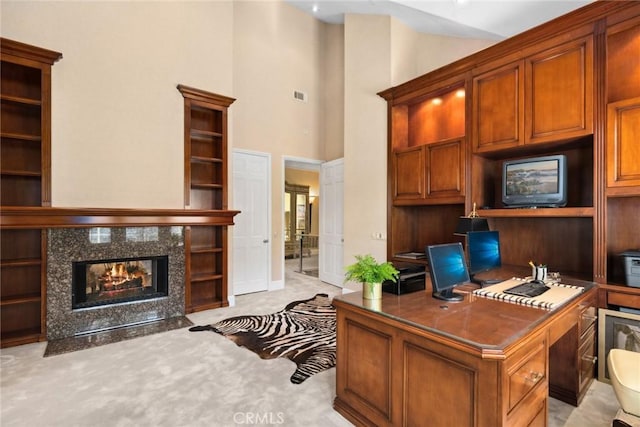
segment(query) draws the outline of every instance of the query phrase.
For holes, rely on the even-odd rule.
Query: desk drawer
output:
[[[586,332],[593,328],[594,323],[597,319],[597,312],[595,298],[595,294],[594,297],[588,299],[579,305],[579,323],[578,321],[579,329],[579,336],[583,336]]]
[[[506,394],[508,397],[508,406],[510,412],[513,409],[522,401],[540,384],[544,384],[546,390],[547,378],[547,347],[545,338],[540,338],[517,352],[507,363],[507,386]]]
[[[607,291],[607,304],[612,305],[627,307],[631,308],[640,309],[640,295],[636,295],[619,292],[613,291]]]
[[[579,357],[578,361],[579,365],[579,390],[581,394],[584,390],[585,386],[588,385],[595,375],[594,372],[597,358],[595,356],[595,328],[592,328],[590,332],[587,332],[583,338],[582,338],[579,350]]]

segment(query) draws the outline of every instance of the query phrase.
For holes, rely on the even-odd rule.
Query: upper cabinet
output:
[[[553,142],[578,138],[593,133],[593,36],[586,36],[550,48],[489,70],[490,65],[481,66],[474,71],[472,113],[472,137],[473,151],[477,153],[492,152],[522,145]]]
[[[638,140],[640,133],[640,97],[624,100],[608,104],[607,116],[608,120],[607,133],[607,195],[640,195],[640,144]]]
[[[462,82],[451,88],[422,97],[409,103],[402,103],[392,107],[391,112],[393,118],[392,125],[391,164],[394,205],[409,205],[455,203],[464,203],[466,141],[465,136],[465,90]]]
[[[636,16],[611,26],[607,31],[607,58],[606,62],[607,78],[607,160],[606,164],[607,172],[607,195],[612,196],[640,195],[640,144],[637,139],[640,134],[640,73],[637,68],[640,56],[640,17]]]
[[[523,61],[518,61],[474,77],[473,82],[473,112],[472,117],[473,125],[472,140],[474,152],[492,151],[504,148],[514,147],[524,142],[524,78]]]

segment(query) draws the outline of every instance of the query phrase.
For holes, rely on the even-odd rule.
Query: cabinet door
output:
[[[478,76],[473,79],[473,111],[472,115],[473,131],[473,152],[486,152],[516,146],[523,143],[524,125],[523,115],[524,93],[523,62],[519,61]]]
[[[593,41],[591,36],[567,43],[532,56],[525,60],[526,85],[525,90],[526,143],[539,143],[579,137],[591,134],[593,130]]]
[[[426,198],[430,199],[435,198],[448,198],[451,203],[459,202],[463,202],[464,191],[465,187],[464,183],[465,165],[465,147],[463,138],[455,140],[425,146],[427,163],[426,167],[427,171],[427,187]]]
[[[640,195],[640,145],[637,140],[640,133],[640,97],[630,99],[609,104],[607,113],[608,117],[607,136],[607,185],[609,194],[619,193]]]
[[[394,172],[393,176],[394,190],[394,200],[416,200],[424,198],[425,190],[425,159],[423,146],[419,146],[395,152],[394,155]]]

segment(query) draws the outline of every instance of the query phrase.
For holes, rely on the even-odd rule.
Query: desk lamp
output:
[[[468,232],[475,231],[489,231],[489,227],[487,219],[479,217],[476,209],[476,205],[474,202],[473,206],[473,210],[465,217],[460,217],[455,231],[454,235],[462,236],[466,236]]]

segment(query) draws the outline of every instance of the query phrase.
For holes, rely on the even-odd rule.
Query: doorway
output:
[[[285,267],[289,271],[314,277],[318,277],[320,202],[320,175],[321,161],[301,159],[285,159],[284,169],[285,189],[283,200],[283,232]]]

